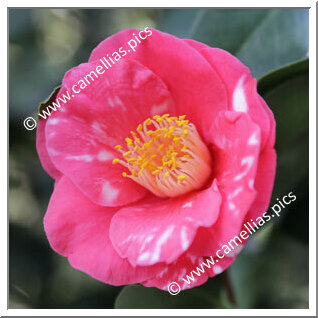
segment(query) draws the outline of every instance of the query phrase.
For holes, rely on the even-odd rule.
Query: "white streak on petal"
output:
[[[181,245],[183,250],[187,250],[188,246],[189,248],[190,243],[187,237],[187,228],[184,226],[182,226],[180,234],[181,241]]]
[[[154,235],[149,235],[144,241],[140,249],[140,253],[141,251],[142,253],[145,248],[147,244],[148,243],[152,241],[154,237]]]
[[[49,154],[53,156],[57,156],[60,155],[60,152],[56,151],[54,148],[48,147],[47,149]]]
[[[163,103],[161,104],[152,106],[151,110],[150,112],[151,116],[157,115],[161,113],[166,111],[168,107],[167,108],[167,103]]]
[[[220,266],[216,265],[214,265],[213,270],[216,275],[217,275],[221,273],[222,273],[222,268]]]
[[[248,141],[249,146],[250,145],[254,145],[258,144],[257,133],[253,133],[255,134],[252,134]]]
[[[51,125],[55,125],[59,123],[61,121],[58,119],[51,118],[53,119],[50,118],[47,123]]]
[[[150,256],[149,252],[144,252],[146,253],[141,254],[138,259],[138,262],[140,262],[144,261],[149,258],[149,254]]]
[[[186,275],[187,271],[185,268],[183,268],[180,273],[178,277],[178,280],[180,280]]]
[[[234,181],[237,181],[241,179],[247,174],[249,170],[252,166],[254,161],[254,157],[253,156],[250,156],[242,158],[241,163],[242,166],[246,166],[245,170],[241,173],[237,175],[234,179]]]
[[[115,105],[112,99],[110,97],[107,99],[109,106],[110,104],[110,107],[114,108],[115,106]]]
[[[192,203],[194,202],[190,201],[182,205],[182,208],[188,208],[192,207]]]
[[[114,158],[113,154],[105,150],[101,150],[98,154],[97,156],[98,160],[104,162],[110,160]]]
[[[188,255],[188,256],[191,262],[194,264],[196,263],[197,257],[193,255],[189,254]]]
[[[124,106],[124,105],[121,99],[117,96],[115,96],[114,101],[118,106]]]
[[[103,131],[100,126],[99,123],[95,122],[94,121],[91,125],[92,128],[96,131],[100,133],[103,133]]]
[[[244,88],[243,84],[244,84],[245,75],[243,75],[239,80],[237,83],[233,93],[233,99],[232,101],[234,111],[247,112],[248,108],[248,107],[245,95]]]
[[[106,78],[105,77],[105,82],[106,86],[111,86],[111,85],[108,79]]]
[[[134,237],[133,234],[130,234],[127,238],[120,243],[121,246],[130,241],[132,241],[130,240]]]
[[[118,107],[122,108],[123,111],[126,111],[126,108],[123,103],[121,99],[117,96],[116,95],[113,99],[109,97],[107,100],[109,105],[111,106],[109,107],[115,108],[113,107]]]
[[[159,260],[161,250],[161,246],[166,242],[171,235],[174,229],[174,226],[170,226],[159,238],[156,243],[155,249],[153,253],[150,265],[154,264],[155,263]]]
[[[83,155],[72,155],[66,156],[66,159],[71,160],[79,161],[90,162],[94,159],[93,158],[91,155],[85,154]]]
[[[114,201],[117,197],[119,192],[119,190],[113,187],[108,181],[104,181],[102,189],[102,196],[105,200],[106,201],[110,202]]]
[[[230,199],[231,199],[239,194],[243,189],[242,187],[239,187],[233,191],[228,197]]]
[[[165,267],[158,275],[159,279],[160,278],[168,271],[168,267]]]
[[[216,183],[214,182],[212,186],[212,187],[214,191],[218,191],[218,188]]]

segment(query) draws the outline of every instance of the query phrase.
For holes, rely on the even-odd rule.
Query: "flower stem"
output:
[[[229,299],[233,306],[237,307],[237,302],[235,296],[235,295],[231,281],[230,275],[229,271],[225,271],[223,276],[224,280],[224,285]]]

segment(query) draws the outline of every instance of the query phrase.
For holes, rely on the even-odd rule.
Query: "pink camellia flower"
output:
[[[37,148],[43,167],[55,180],[55,186],[44,220],[45,231],[53,250],[67,258],[72,266],[107,284],[118,285],[137,283],[166,290],[169,282],[178,281],[193,270],[241,231],[245,220],[256,219],[266,211],[271,197],[276,167],[275,138],[275,122],[272,112],[257,92],[257,85],[248,68],[228,52],[191,40],[181,39],[152,29],[152,35],[137,46],[136,51],[128,54],[46,120],[40,119],[37,134]],[[118,33],[106,39],[93,50],[88,62],[71,69],[65,74],[58,96],[72,90],[72,86],[97,67],[108,53],[116,51],[131,39],[133,34],[140,31],[130,29]],[[192,283],[181,287],[191,288],[224,271],[235,259],[237,252],[225,256]]]

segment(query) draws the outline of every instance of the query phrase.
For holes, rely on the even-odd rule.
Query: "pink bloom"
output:
[[[275,121],[272,113],[262,98],[257,94],[256,83],[247,67],[226,51],[191,40],[180,39],[152,29],[152,35],[141,43],[133,52],[124,57],[58,111],[39,123],[37,134],[37,148],[43,167],[55,180],[55,187],[44,220],[45,231],[52,248],[58,253],[68,258],[71,265],[108,284],[117,285],[138,283],[163,289],[171,282],[182,282],[181,278],[196,268],[206,257],[215,256],[215,252],[240,232],[245,220],[255,219],[265,212],[270,201],[276,168],[275,137]],[[63,79],[59,97],[100,64],[100,59],[129,41],[137,30],[125,30],[106,39],[94,49],[88,62],[69,70]],[[219,260],[217,265],[208,269],[193,283],[182,288],[191,288],[224,271],[235,259],[235,252]]]

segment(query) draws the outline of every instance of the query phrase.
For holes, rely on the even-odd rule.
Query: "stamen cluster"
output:
[[[211,171],[211,165],[210,154],[206,146],[202,141],[194,125],[185,119],[185,115],[176,117],[165,114],[161,116],[156,115],[151,118],[146,119],[143,123],[138,125],[136,131],[131,131],[131,137],[125,138],[126,146],[118,145],[114,147],[122,154],[122,159],[114,159],[113,164],[119,163],[128,169],[129,173],[125,172],[122,173],[123,177],[128,177],[151,191],[159,197],[173,197],[201,187],[210,175]]]

